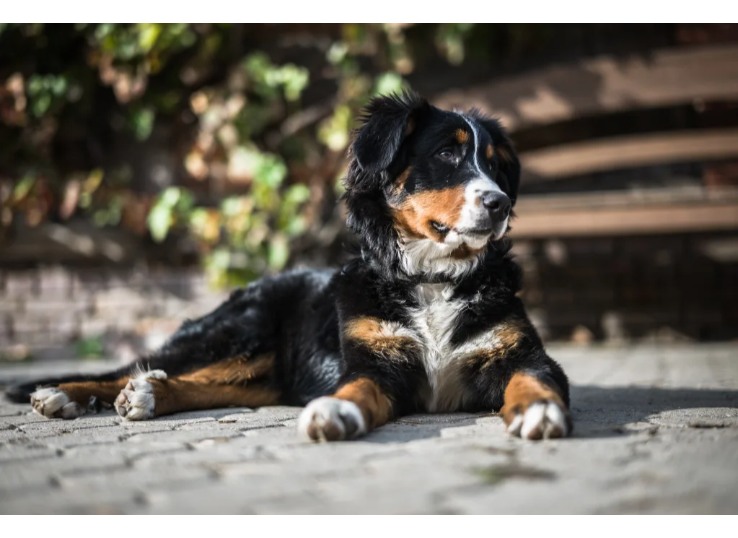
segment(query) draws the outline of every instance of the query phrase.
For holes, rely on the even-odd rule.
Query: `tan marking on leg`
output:
[[[184,411],[240,406],[247,407],[259,407],[279,404],[281,396],[279,391],[271,387],[258,385],[249,386],[206,384],[174,378],[170,380],[149,380],[154,390],[155,404],[155,417]]]
[[[358,340],[371,344],[378,338],[381,333],[380,326],[380,319],[373,317],[366,316],[350,320],[345,324],[344,333],[349,339]]]
[[[522,339],[526,336],[522,329],[523,329],[523,323],[519,320],[509,320],[495,327],[495,336],[499,343],[498,349],[503,352],[511,350],[518,346]]]
[[[384,321],[374,317],[365,316],[349,320],[345,325],[343,330],[346,338],[362,344],[375,353],[392,360],[406,360],[408,351],[417,344],[415,339],[408,333],[408,329],[402,327],[399,323]]]
[[[463,145],[467,143],[469,139],[469,132],[463,129],[460,128],[455,131],[455,137],[458,143]]]
[[[232,384],[245,383],[265,376],[273,369],[274,357],[270,355],[262,355],[251,359],[244,356],[239,356],[219,361],[200,369],[177,376],[176,379],[201,383]]]
[[[236,406],[257,407],[279,404],[281,399],[281,393],[267,384],[266,379],[273,369],[274,357],[269,355],[252,358],[236,357],[224,360],[191,372],[165,380],[148,379],[153,388],[155,404],[155,417],[184,411]]]
[[[463,361],[470,367],[483,369],[490,367],[493,363],[505,359],[527,336],[525,323],[518,319],[509,319],[496,326],[490,331],[472,340],[472,345],[478,342],[477,348],[468,350]]]
[[[516,373],[511,378],[505,390],[504,397],[504,404],[500,412],[506,425],[510,424],[516,415],[523,413],[532,404],[538,401],[545,400],[554,402],[565,410],[566,408],[561,397],[555,389],[545,384],[530,374],[522,373]]]
[[[380,426],[388,422],[392,415],[392,402],[383,392],[379,386],[372,380],[368,378],[359,378],[344,385],[335,393],[334,397],[355,403],[360,409],[367,425],[372,429]]]
[[[93,396],[102,402],[112,404],[120,392],[125,386],[128,381],[129,377],[127,376],[113,381],[87,381],[63,383],[58,386],[69,398],[70,400],[78,403],[85,409]]]
[[[431,225],[432,220],[452,229],[459,220],[465,201],[465,189],[462,185],[455,187],[439,190],[425,191],[407,196],[400,205],[392,210],[392,215],[396,226],[403,235],[412,238],[428,238],[438,241],[443,241],[443,234],[439,232]]]

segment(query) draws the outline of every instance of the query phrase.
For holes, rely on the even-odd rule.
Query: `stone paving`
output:
[[[487,414],[414,415],[399,420],[356,442],[314,445],[299,438],[294,431],[299,408],[277,407],[255,410],[240,408],[180,414],[146,422],[126,423],[110,412],[69,421],[47,420],[30,412],[30,407],[0,401],[0,514],[71,513],[184,514],[203,513],[429,513],[452,514],[525,513],[738,513],[738,344],[669,347],[590,348],[550,347],[550,354],[560,360],[571,379],[575,436],[568,440],[527,442],[505,436],[500,417]],[[69,370],[109,368],[107,363],[64,363],[0,365],[0,384],[28,376]]]

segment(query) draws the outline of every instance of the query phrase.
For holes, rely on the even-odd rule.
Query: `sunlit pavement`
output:
[[[31,412],[29,406],[0,402],[0,513],[611,513],[736,513],[738,509],[738,344],[712,344],[703,346],[603,348],[549,347],[550,354],[561,361],[571,380],[575,436],[567,440],[528,442],[506,436],[500,417],[488,414],[415,415],[401,419],[354,443],[312,444],[296,436],[298,408],[230,409],[181,414],[141,423],[126,423],[112,413],[86,416],[73,421],[47,420]],[[106,369],[106,363],[65,363],[0,364],[0,382],[76,368]]]

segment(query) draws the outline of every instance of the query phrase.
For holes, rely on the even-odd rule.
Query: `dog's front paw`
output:
[[[73,419],[85,414],[85,410],[79,403],[72,401],[66,393],[57,387],[49,387],[47,388],[41,388],[32,393],[30,398],[33,409],[36,413],[48,418],[52,418]]]
[[[298,423],[298,431],[312,440],[317,441],[337,441],[355,438],[366,433],[366,426],[364,418],[358,406],[354,402],[331,397],[321,397],[310,402],[300,415]]]
[[[118,414],[125,419],[135,421],[152,419],[155,415],[155,397],[153,384],[148,380],[166,380],[167,376],[165,372],[161,370],[155,370],[143,373],[135,378],[129,380],[126,386],[119,394],[114,403],[115,408]]]
[[[505,420],[508,425],[506,430],[509,434],[532,440],[566,437],[571,432],[571,422],[568,412],[557,403],[550,400],[539,400],[532,403],[524,409],[518,407],[513,409],[510,414],[505,416]]]

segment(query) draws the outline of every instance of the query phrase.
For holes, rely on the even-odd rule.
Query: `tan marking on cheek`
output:
[[[353,341],[360,343],[376,354],[391,360],[407,360],[417,344],[415,340],[409,336],[401,334],[395,334],[396,331],[401,329],[400,325],[389,322],[384,322],[378,318],[366,316],[351,320],[346,323],[344,329],[344,336]]]
[[[372,429],[384,424],[392,417],[392,402],[384,393],[380,387],[372,380],[367,378],[359,378],[344,385],[333,395],[337,398],[353,402],[359,407],[367,424]]]
[[[537,401],[544,400],[554,401],[564,409],[567,409],[557,391],[531,375],[523,373],[516,373],[511,378],[505,390],[504,397],[504,404],[500,412],[506,424],[510,424],[517,414],[525,411],[529,406]]]
[[[460,128],[455,131],[455,138],[459,144],[463,144],[462,145],[467,143],[469,139],[469,132],[465,130]]]
[[[410,239],[420,239],[426,237],[427,231],[425,231],[421,220],[412,207],[400,207],[391,209],[393,220],[395,224],[395,228],[399,231],[401,236]]]
[[[494,154],[494,149],[492,145],[493,144],[488,144],[485,149],[485,156],[487,160],[491,160],[493,158]]]
[[[407,236],[411,238],[429,238],[439,242],[443,242],[443,235],[430,225],[431,221],[435,221],[449,228],[454,228],[459,220],[465,201],[465,194],[464,185],[442,190],[425,191],[407,196],[400,206],[393,210],[393,217],[398,228]]]

